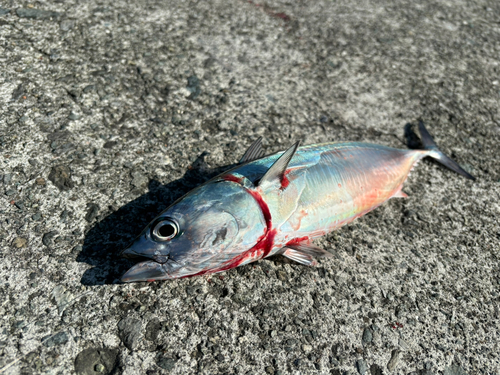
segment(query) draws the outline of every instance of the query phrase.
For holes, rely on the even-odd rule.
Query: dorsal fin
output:
[[[252,161],[258,159],[263,156],[262,141],[262,137],[258,137],[247,150],[241,159],[240,158],[239,164]]]
[[[288,149],[278,158],[261,179],[258,184],[261,186],[268,184],[277,184],[281,185],[284,175],[289,163],[296,151],[301,141],[298,141]]]

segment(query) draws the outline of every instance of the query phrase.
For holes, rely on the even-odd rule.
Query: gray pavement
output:
[[[447,374],[500,374],[500,226],[500,34],[498,1],[213,1],[26,1],[0,1],[0,374]],[[315,268],[302,267],[278,257],[215,275],[166,282],[118,284],[119,276],[131,265],[116,255],[153,217],[182,194],[239,159],[251,142],[261,134],[268,152],[284,149],[300,138],[304,144],[327,141],[365,141],[405,148],[404,128],[423,121],[442,149],[478,178],[473,183],[429,161],[421,162],[406,183],[407,200],[395,199],[316,243],[335,254]]]

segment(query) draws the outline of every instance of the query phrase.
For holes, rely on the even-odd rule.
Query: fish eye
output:
[[[178,231],[178,227],[177,223],[171,220],[162,220],[153,227],[152,234],[154,238],[159,241],[165,241],[169,240],[173,238],[177,235]]]

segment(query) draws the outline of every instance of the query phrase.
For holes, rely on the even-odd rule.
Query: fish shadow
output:
[[[79,262],[86,263],[94,267],[85,271],[81,279],[82,285],[100,285],[121,283],[119,279],[134,263],[120,256],[121,251],[127,247],[141,232],[148,223],[179,198],[197,186],[230,168],[235,164],[209,169],[203,158],[208,154],[204,152],[195,160],[181,178],[164,185],[155,180],[151,180],[148,185],[148,192],[121,207],[101,220],[90,229],[86,234],[82,248],[76,259]]]

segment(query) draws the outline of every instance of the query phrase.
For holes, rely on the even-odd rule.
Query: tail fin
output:
[[[453,160],[447,156],[440,150],[427,130],[424,125],[423,122],[419,122],[418,126],[422,142],[425,149],[433,152],[428,156],[430,156],[446,167],[467,178],[473,180],[477,179],[462,168]]]

